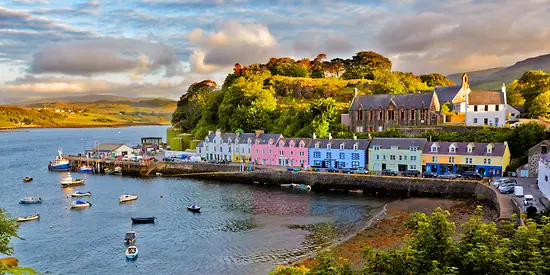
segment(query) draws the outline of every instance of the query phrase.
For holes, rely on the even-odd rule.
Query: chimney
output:
[[[357,97],[358,91],[356,86],[354,89],[354,98]]]
[[[209,130],[208,133],[208,135],[210,135],[214,132],[210,130]]]
[[[503,94],[504,100],[504,106],[505,104],[504,108],[508,107],[507,106],[507,102],[506,87],[505,83],[503,83],[502,86],[501,90]]]
[[[314,132],[313,134],[313,140],[317,139],[316,138],[316,134]]]
[[[331,133],[328,133],[328,139],[331,140],[332,140],[332,136]]]
[[[353,139],[354,141],[357,140],[357,137],[354,133],[353,135]]]
[[[258,135],[264,134],[264,130],[257,130],[255,131],[256,137],[257,138],[260,136]]]

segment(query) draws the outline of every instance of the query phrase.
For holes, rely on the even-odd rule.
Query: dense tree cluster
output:
[[[449,86],[456,85],[455,83],[443,75],[438,73],[430,73],[432,74],[428,74],[420,75],[419,77],[423,83],[424,83],[429,87],[445,86]]]
[[[531,117],[539,117],[550,118],[550,74],[546,73],[543,71],[537,70],[539,71],[528,71],[519,79],[514,81],[508,86],[507,95],[508,104],[515,106],[523,106]]]

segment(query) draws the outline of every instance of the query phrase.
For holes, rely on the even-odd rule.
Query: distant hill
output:
[[[36,105],[44,103],[52,103],[56,102],[61,103],[87,103],[104,102],[102,103],[111,102],[126,102],[124,103],[139,102],[155,101],[159,102],[172,103],[177,102],[174,100],[163,98],[142,97],[134,98],[118,96],[108,95],[103,95],[87,94],[89,95],[68,96],[64,97],[34,100],[21,102],[17,105],[22,105],[27,106]]]
[[[542,70],[546,72],[550,72],[550,54],[549,54],[531,58],[520,61],[509,67],[495,68],[477,71],[467,72],[469,77],[470,87],[477,89],[485,89],[496,90],[500,89],[502,83],[509,83],[516,79],[520,78],[526,71],[533,70]],[[451,80],[458,84],[461,83],[461,77],[463,73],[457,73],[446,76]]]

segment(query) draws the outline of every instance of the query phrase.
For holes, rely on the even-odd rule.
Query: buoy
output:
[[[160,198],[163,198],[163,195],[160,195]]]
[[[53,226],[50,226],[50,229],[53,229]]]

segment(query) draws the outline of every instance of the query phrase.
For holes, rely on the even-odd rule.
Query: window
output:
[[[390,110],[388,112],[388,119],[391,120],[395,120],[395,112],[396,111]]]
[[[416,147],[410,147],[410,149],[408,150],[415,152],[419,149]]]
[[[476,118],[474,118],[473,121],[474,124],[477,124],[478,123],[478,119]]]
[[[411,161],[416,161],[417,160],[416,156],[411,156],[411,160],[410,158]]]
[[[354,145],[353,146],[353,150],[358,150],[358,145],[356,144]]]
[[[476,105],[474,105],[474,112],[477,112],[478,110],[478,106]]]
[[[359,153],[352,153],[352,159],[354,160],[358,160],[360,157]]]
[[[301,143],[300,141],[299,148],[303,148],[304,147],[304,143],[302,141]]]
[[[319,143],[316,143],[315,146],[316,149],[320,148],[319,147]]]
[[[499,124],[499,118],[495,118],[495,126],[498,126]],[[498,105],[497,104],[497,106],[498,106]]]
[[[314,166],[320,166],[320,161],[319,160],[315,160],[314,162]]]
[[[432,158],[432,162],[438,162],[438,157],[434,156]]]
[[[314,158],[320,158],[321,157],[321,153],[319,152],[314,152],[313,155]]]
[[[390,160],[395,160],[396,159],[395,155],[390,155]]]
[[[269,150],[269,154],[272,154],[272,150],[270,148]]]
[[[370,111],[369,114],[370,112],[370,120],[374,120],[374,111]]]
[[[220,152],[223,153],[223,147],[220,147]]]
[[[356,128],[356,132],[363,132],[363,127],[361,126],[357,126]]]
[[[546,145],[542,145],[541,148],[541,154],[547,154],[548,152],[548,147]]]
[[[344,143],[340,144],[340,150],[343,150],[344,148],[344,144],[342,144]]]
[[[484,159],[484,164],[487,164],[487,159]]]
[[[406,162],[407,160],[407,156],[405,154],[404,159]]]
[[[380,159],[380,155],[376,155],[376,159],[379,160]]]
[[[341,162],[339,163],[340,167],[346,167],[346,162]]]
[[[359,166],[359,162],[357,161],[352,161],[351,166],[352,164],[352,168],[358,168]]]
[[[487,164],[491,164],[491,159],[487,159]]]
[[[437,145],[433,144],[431,147],[431,152],[437,152]]]
[[[293,151],[290,151],[290,156],[293,156]]]
[[[340,153],[339,156],[340,159],[345,159],[345,153]]]
[[[279,159],[278,162],[279,165],[282,165],[283,161],[282,159]]]
[[[402,156],[400,154],[399,158],[400,162],[402,160]]]
[[[380,110],[379,113],[379,120],[382,120],[383,118],[383,111]]]
[[[265,149],[262,149],[262,154],[265,154]]]
[[[284,156],[284,151],[279,151],[279,156]]]
[[[303,165],[304,164],[304,160],[300,160],[299,163]]]
[[[245,151],[244,148],[243,147],[241,151],[244,155]]]
[[[232,149],[230,146],[228,149],[229,153],[233,152],[232,151]],[[237,148],[237,152],[238,154],[238,150]]]
[[[304,156],[305,155],[303,151],[301,151],[300,153],[299,151],[299,156]]]
[[[380,146],[373,146],[373,149],[376,150],[380,150]]]
[[[326,158],[330,159],[332,156],[333,155],[329,152],[326,153]]]
[[[404,110],[401,110],[400,113],[400,120],[404,120],[405,118],[405,114]]]
[[[488,105],[485,105],[484,108],[485,111],[488,111],[489,109]]]
[[[549,182],[548,181],[548,177],[549,176],[545,175],[545,181]]]
[[[468,153],[471,153],[473,148],[472,147],[468,147],[467,150]]]
[[[359,110],[357,116],[358,120],[361,120],[359,121],[363,120],[363,111],[361,110]]]
[[[448,160],[449,163],[454,163],[455,161],[455,157],[449,157]]]
[[[411,117],[410,115],[411,120],[415,120],[415,114],[416,112],[413,108],[411,111]]]
[[[490,147],[487,148],[487,153],[492,153],[492,148]]]
[[[410,170],[416,170],[416,168],[417,170],[416,165],[410,165],[409,169],[410,167]]]
[[[386,160],[386,155],[382,155],[382,159],[385,160]]]
[[[421,111],[421,120],[425,120],[426,118],[426,109],[422,108]]]
[[[250,154],[251,153],[251,149],[249,147],[248,149],[248,153]]]
[[[331,144],[329,144],[331,143],[327,144],[327,149],[331,149]]]
[[[499,105],[495,105],[495,111],[499,111],[499,107],[501,107]]]

